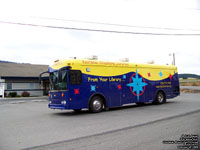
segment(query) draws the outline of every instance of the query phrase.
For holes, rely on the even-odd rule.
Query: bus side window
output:
[[[81,84],[82,82],[82,74],[80,70],[70,70],[69,73],[69,80],[70,84],[75,85]]]

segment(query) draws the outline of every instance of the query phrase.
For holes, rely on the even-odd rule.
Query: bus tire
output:
[[[98,96],[94,96],[91,100],[89,106],[90,111],[94,113],[98,113],[102,111],[103,107],[103,102],[102,98]]]
[[[166,100],[164,92],[160,91],[158,93],[157,91],[155,103],[158,104],[162,104],[166,102]]]

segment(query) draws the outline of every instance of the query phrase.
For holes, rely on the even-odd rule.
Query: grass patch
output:
[[[188,78],[190,79],[179,79],[180,85],[181,86],[200,86],[200,80],[198,79],[192,79]]]
[[[200,81],[198,82],[180,82],[180,86],[200,86]]]

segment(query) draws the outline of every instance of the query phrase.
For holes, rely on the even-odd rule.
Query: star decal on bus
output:
[[[121,90],[122,88],[121,84],[117,85],[118,90]]]
[[[151,77],[151,73],[149,73],[151,72],[147,73],[148,77]]]
[[[144,93],[145,89],[145,87],[147,84],[144,79],[140,74],[139,75],[136,68],[136,73],[133,74],[130,79],[130,83],[126,85],[129,86],[132,93],[136,96],[137,96],[137,101],[139,101],[139,96],[140,96]],[[140,76],[142,77],[139,77]]]
[[[160,78],[162,78],[163,74],[161,70],[159,73]]]
[[[123,75],[123,79],[126,79],[126,75]]]
[[[74,89],[74,93],[75,95],[80,94],[79,89]]]
[[[96,91],[96,85],[91,85],[91,91],[97,92]]]
[[[173,77],[170,73],[169,76],[169,77],[171,81]]]

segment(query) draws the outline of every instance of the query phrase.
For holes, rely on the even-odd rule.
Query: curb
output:
[[[48,100],[48,96],[43,96],[39,97],[27,97],[13,98],[0,98],[0,103],[3,102],[8,102],[21,101],[30,101],[34,100],[37,101],[42,100],[46,100],[47,101]]]

